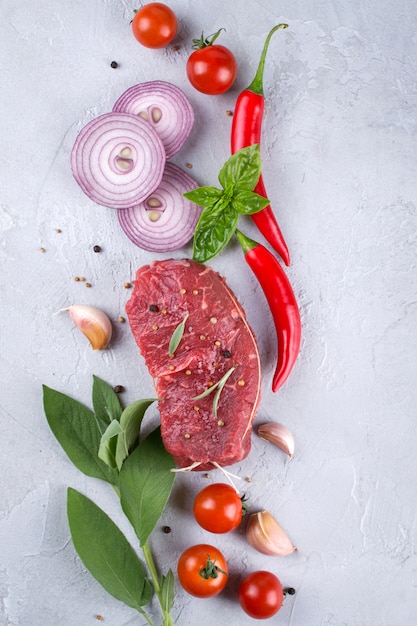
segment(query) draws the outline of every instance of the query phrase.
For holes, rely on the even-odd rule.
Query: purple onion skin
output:
[[[130,113],[139,117],[143,116],[159,135],[165,147],[167,159],[175,155],[181,148],[190,134],[194,123],[194,111],[188,99],[183,91],[173,84],[163,81],[151,81],[132,86],[119,97],[113,107],[113,111]]]
[[[181,248],[193,238],[194,231],[201,213],[201,208],[183,197],[183,193],[199,186],[188,174],[172,163],[167,163],[160,186],[143,202],[128,209],[118,210],[118,216],[121,227],[130,240],[141,249],[151,252],[169,252]]]
[[[116,209],[127,208],[146,199],[161,182],[166,161],[165,149],[159,136],[147,122],[131,114],[113,112],[100,115],[85,125],[76,138],[71,154],[71,166],[74,178],[86,195],[97,204]]]

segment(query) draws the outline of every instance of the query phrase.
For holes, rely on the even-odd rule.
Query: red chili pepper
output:
[[[265,61],[270,39],[275,31],[279,29],[287,28],[287,24],[278,24],[270,31],[265,42],[260,61],[254,80],[237,98],[232,124],[231,135],[231,148],[232,154],[242,148],[255,144],[260,144],[264,107],[263,76]],[[269,205],[259,212],[251,215],[251,217],[261,233],[281,257],[287,266],[291,263],[288,248],[270,204]],[[262,177],[262,174],[254,191],[267,199],[267,196]]]
[[[249,238],[237,230],[236,234],[245,255],[245,259],[260,283],[269,305],[274,321],[278,343],[278,352],[277,363],[272,383],[272,391],[277,391],[284,383],[288,377],[295,363],[299,353],[301,338],[301,319],[298,305],[290,282],[283,268],[276,257],[266,247]]]

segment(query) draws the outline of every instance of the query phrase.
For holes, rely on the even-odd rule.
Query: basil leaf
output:
[[[119,529],[103,510],[88,498],[70,487],[67,494],[67,512],[70,530],[74,546],[83,563],[95,579],[103,586],[106,591],[117,599],[138,611],[143,612],[141,607],[149,602],[149,581],[147,581],[145,568],[130,544]]]
[[[106,463],[110,468],[117,468],[116,457],[116,448],[118,435],[123,432],[118,420],[113,420],[106,429],[101,438],[98,453],[99,458]]]
[[[68,396],[43,385],[43,400],[45,414],[49,425],[53,433],[69,458],[80,471],[89,476],[99,478],[113,485],[118,485],[118,472],[108,467],[98,456],[101,434],[93,412],[82,404]]]
[[[118,396],[112,387],[106,382],[93,374],[92,402],[95,415],[99,423],[102,434],[104,430],[101,426],[110,424],[112,420],[119,420],[122,410]]]
[[[212,208],[203,210],[196,227],[194,235],[193,250],[193,259],[202,263],[217,255],[229,242],[233,235],[236,229],[238,221],[238,214],[231,204],[225,204],[219,203],[215,210]]]
[[[185,329],[185,325],[188,318],[190,314],[187,313],[184,319],[178,325],[174,331],[170,340],[169,346],[169,350],[168,352],[169,356],[173,356],[182,339]]]
[[[246,189],[252,191],[255,187],[261,174],[262,166],[258,144],[254,144],[239,150],[230,157],[223,166],[219,174],[219,181],[225,190],[232,188]]]
[[[258,194],[251,191],[245,190],[237,190],[234,195],[232,200],[233,206],[237,212],[241,214],[248,215],[256,213],[263,209],[270,204],[269,200],[262,196]]]
[[[200,206],[210,206],[217,202],[221,197],[223,192],[215,187],[204,186],[206,187],[200,187],[190,191],[183,194],[189,200]]]
[[[149,536],[155,527],[168,501],[175,478],[175,473],[170,471],[175,465],[172,457],[166,450],[163,444],[159,428],[157,428],[130,454],[123,464],[120,473],[120,497],[122,509],[132,525],[139,539],[141,546],[145,544]]]
[[[120,470],[124,461],[131,452],[138,446],[141,424],[146,411],[151,404],[156,400],[154,399],[145,399],[134,402],[124,409],[120,418],[121,433],[117,436],[116,454],[115,456],[118,469]]]
[[[164,611],[169,614],[173,606],[174,600],[174,591],[175,581],[174,576],[172,570],[168,570],[167,574],[161,577],[161,583],[160,581],[161,589],[161,604]]]

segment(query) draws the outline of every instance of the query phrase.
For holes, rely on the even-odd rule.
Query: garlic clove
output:
[[[89,340],[93,350],[101,350],[106,348],[109,344],[112,334],[112,327],[111,322],[107,315],[97,307],[86,305],[74,305],[62,310],[69,312],[71,318],[76,326]]]
[[[259,426],[258,431],[258,435],[262,438],[272,443],[284,451],[288,456],[292,457],[295,449],[295,444],[293,435],[286,427],[281,424],[271,422]]]
[[[289,554],[295,551],[296,547],[292,543],[282,528],[275,519],[269,512],[265,510],[261,512],[250,514],[246,529],[246,536],[248,541],[255,549],[264,554],[274,556],[281,556]]]

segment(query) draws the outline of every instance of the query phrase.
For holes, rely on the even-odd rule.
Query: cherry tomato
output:
[[[226,533],[233,530],[238,527],[242,519],[242,502],[238,494],[232,486],[222,483],[214,483],[202,489],[197,495],[194,502],[194,516],[199,525],[209,532],[216,533]]]
[[[222,553],[216,548],[207,544],[197,544],[189,548],[183,552],[178,561],[177,570],[179,581],[185,591],[194,596],[201,598],[211,597],[216,595],[223,590],[228,580],[228,568],[227,563]]]
[[[270,572],[266,571],[256,571],[244,578],[239,587],[238,594],[239,603],[244,611],[250,616],[256,619],[266,619],[271,617],[277,613],[281,607],[283,602],[284,596],[282,584],[276,576]]]
[[[237,72],[237,63],[234,55],[229,49],[221,45],[213,44],[222,29],[221,29],[210,38],[212,39],[204,39],[203,34],[200,40],[193,40],[196,49],[187,60],[186,71],[188,78],[193,87],[204,94],[213,95],[218,95],[223,93],[231,87],[235,80]]]
[[[162,48],[167,46],[174,38],[177,32],[178,26],[177,18],[174,13],[169,7],[162,3],[156,2],[151,2],[136,12],[132,22],[132,30],[135,37],[143,46],[150,48]]]

